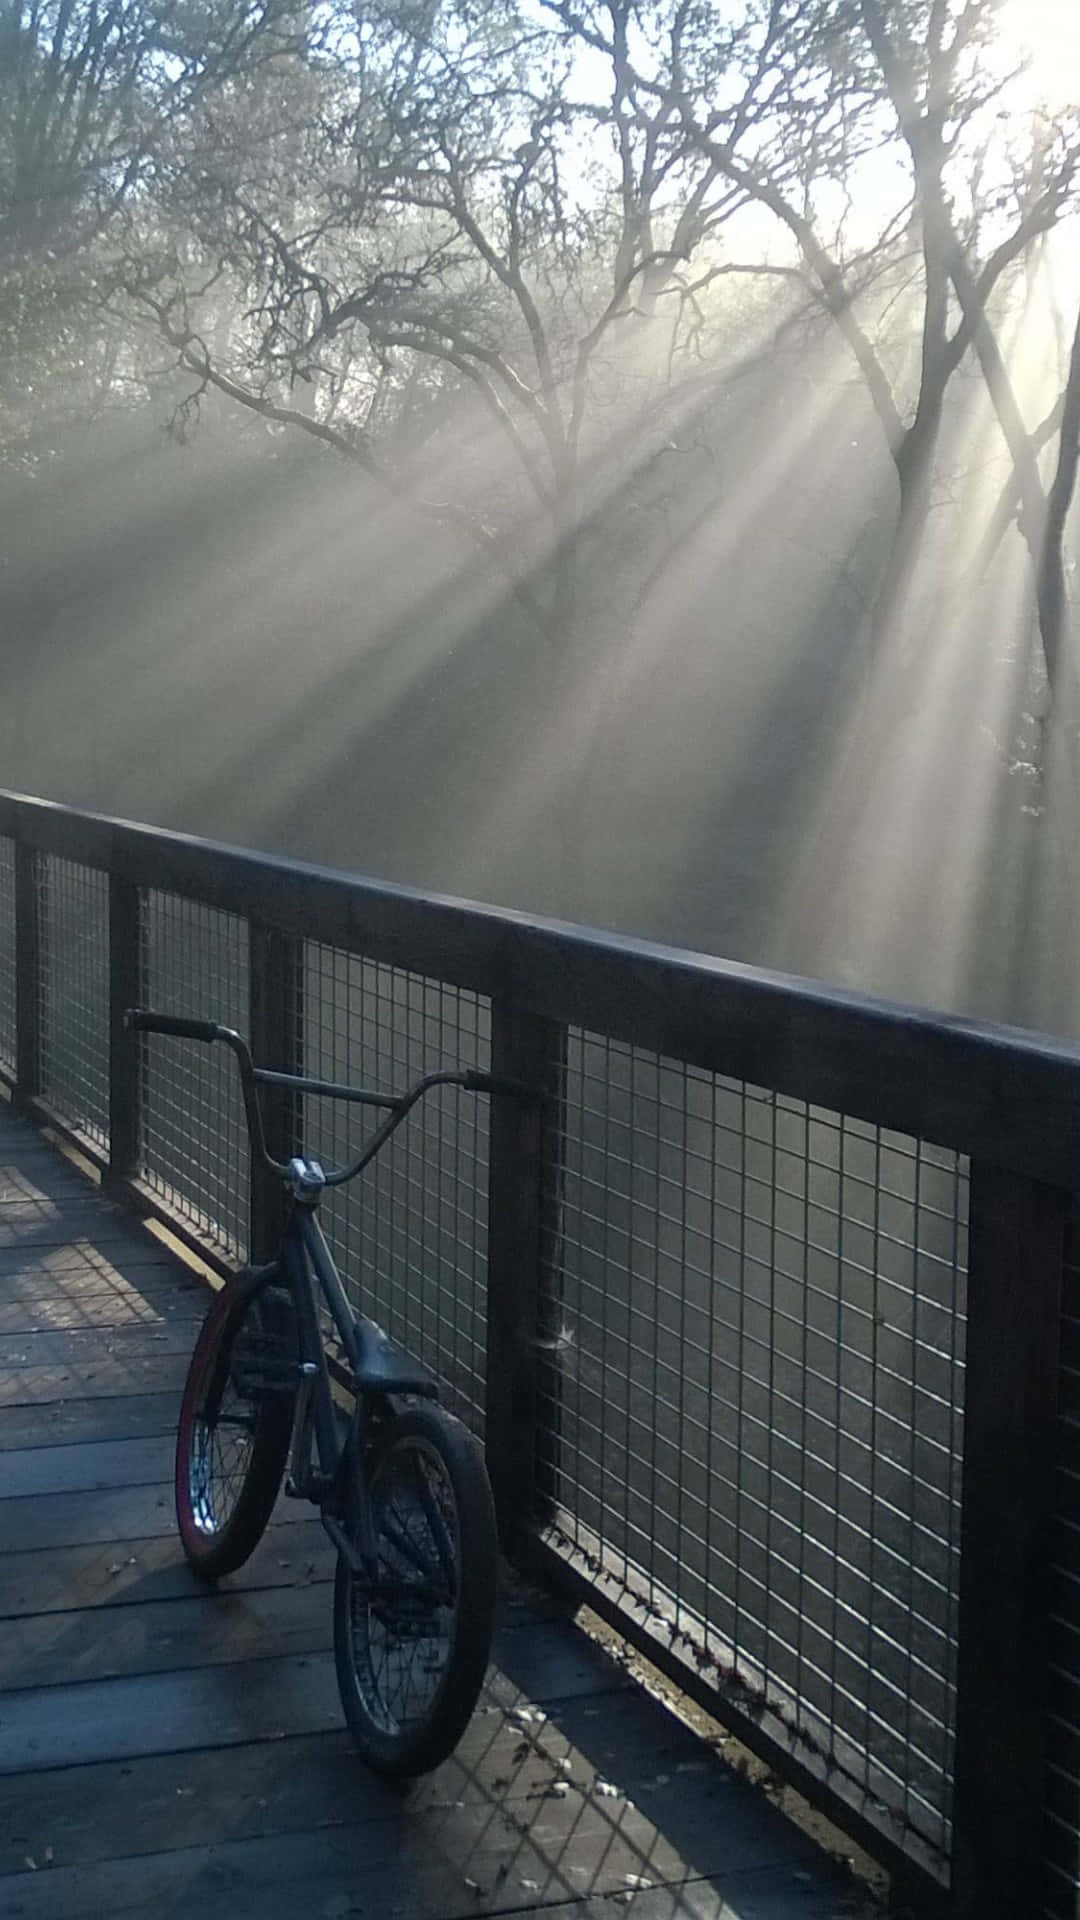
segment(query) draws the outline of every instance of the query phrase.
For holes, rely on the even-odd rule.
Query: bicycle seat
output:
[[[355,1325],[358,1354],[356,1382],[361,1389],[400,1394],[412,1394],[435,1398],[438,1391],[437,1384],[430,1370],[396,1346],[376,1323],[365,1316],[358,1316]]]

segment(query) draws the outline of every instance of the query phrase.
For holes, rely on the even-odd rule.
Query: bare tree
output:
[[[175,254],[160,271],[141,259],[130,283],[197,381],[313,434],[468,531],[513,578],[549,637],[573,631],[578,539],[601,495],[605,450],[633,417],[646,460],[671,432],[669,397],[689,342],[701,333],[711,243],[743,196],[685,136],[674,93],[638,83],[629,55],[639,17],[630,0],[612,0],[605,54],[584,70],[576,41],[561,22],[525,17],[503,3],[465,12],[392,6],[370,10],[356,32],[348,15],[324,21],[310,47],[303,109],[294,94],[252,108],[259,142],[222,101],[207,116],[197,156],[178,169],[172,197],[203,261],[249,295],[243,322],[212,346],[208,316],[224,279],[198,292]],[[439,435],[455,436],[453,494],[414,473],[421,444],[428,470]],[[475,462],[455,408],[467,395],[488,424],[488,439]]]
[[[895,466],[900,510],[877,602],[886,621],[918,549],[926,521],[949,383],[968,354],[976,353],[1003,422],[1023,492],[1035,496],[1035,451],[1014,407],[993,323],[994,303],[1019,265],[1076,203],[1080,130],[1073,117],[1009,143],[1001,131],[1012,73],[995,46],[996,0],[775,0],[766,9],[747,9],[739,64],[742,88],[720,106],[709,105],[712,42],[689,3],[680,7],[672,23],[671,58],[684,123],[701,152],[787,231],[815,297],[840,331],[861,373]],[[916,351],[895,356],[889,323],[899,285]],[[876,219],[867,211],[876,196],[883,201]]]

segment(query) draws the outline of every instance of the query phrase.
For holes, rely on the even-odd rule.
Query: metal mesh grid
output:
[[[425,1098],[363,1176],[326,1197],[321,1220],[353,1304],[377,1319],[394,1339],[438,1373],[445,1402],[476,1430],[482,1432],[485,1370],[488,1117],[486,1098],[444,1087]],[[305,948],[301,1053],[306,1074],[397,1094],[427,1072],[487,1067],[489,1053],[489,1004],[478,995],[315,943]],[[304,1096],[303,1149],[332,1166],[354,1157],[374,1118],[344,1103]]]
[[[14,843],[8,836],[0,836],[0,1063],[14,1072],[16,1053],[15,960],[15,877]]]
[[[141,1157],[143,1178],[189,1220],[237,1258],[245,1258],[249,1239],[249,1147],[234,1057],[222,1047],[149,1035],[145,1041]],[[249,975],[247,923],[242,919],[165,892],[149,891],[145,902],[145,1003],[160,1012],[212,1020],[246,1034],[248,1026]]]
[[[107,874],[56,856],[49,856],[43,861],[40,900],[42,916],[41,1039],[40,1081],[42,1094],[76,1128],[104,1149],[109,1139],[109,903]]]
[[[797,1737],[934,1848],[949,1848],[962,1438],[967,1170],[956,1154],[591,1035],[571,1032],[567,1066],[561,1195],[549,1214],[546,1255],[561,1292],[561,1357],[541,1414],[558,1434],[554,1466],[557,1545],[609,1580],[719,1686],[768,1703]]]
[[[1047,1727],[1047,1763],[1045,1793],[1044,1859],[1046,1876],[1042,1912],[1056,1920],[1073,1920],[1080,1908],[1080,1198],[1075,1196],[1071,1205],[1065,1247],[1058,1421],[1057,1519],[1051,1568],[1050,1711]]]

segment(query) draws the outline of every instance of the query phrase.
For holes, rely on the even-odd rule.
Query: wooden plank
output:
[[[171,1389],[82,1399],[76,1394],[62,1402],[25,1402],[0,1407],[0,1454],[21,1448],[55,1444],[79,1446],[100,1440],[175,1433],[179,1402],[179,1381]]]
[[[97,1759],[129,1759],[139,1755],[236,1744],[339,1727],[341,1711],[332,1655],[313,1654],[290,1658],[254,1658],[214,1667],[198,1667],[5,1692],[0,1720],[0,1773],[86,1764]],[[560,1625],[507,1634],[489,1683],[489,1698],[502,1707],[585,1694],[602,1697],[630,1683],[595,1648]]]
[[[49,1328],[28,1334],[0,1336],[0,1372],[16,1371],[21,1368],[68,1367],[80,1370],[113,1360],[124,1366],[137,1359],[168,1355],[191,1355],[202,1316],[193,1315],[187,1319],[164,1322],[156,1320],[117,1326],[85,1325],[73,1328]]]
[[[7,1621],[0,1643],[0,1691],[7,1692],[210,1667],[256,1659],[279,1658],[328,1650],[331,1644],[333,1555],[328,1551],[319,1553],[319,1579],[297,1583],[298,1566],[291,1561],[292,1583],[268,1587],[207,1591],[189,1573],[184,1597],[38,1615]]]
[[[201,1843],[223,1834],[239,1837],[359,1823],[401,1807],[402,1795],[358,1762],[343,1728],[323,1735],[293,1736],[287,1741],[151,1756],[131,1762],[105,1762],[0,1780],[0,1873],[21,1871],[27,1850],[40,1861],[48,1843],[66,1865]],[[455,1804],[537,1800],[542,1789],[564,1776],[563,1760],[582,1793],[612,1779],[612,1758],[619,1757],[617,1801],[631,1797],[657,1822],[668,1817],[671,1802],[692,1796],[712,1802],[716,1784],[728,1777],[713,1752],[637,1690],[605,1700],[603,1714],[591,1698],[556,1705],[535,1741],[525,1742],[509,1711],[483,1704],[448,1763],[407,1788],[409,1810],[444,1813]]]
[[[88,1183],[73,1169],[66,1168],[56,1155],[43,1152],[40,1165],[25,1159],[18,1161],[0,1155],[0,1217],[6,1217],[2,1210],[14,1204],[40,1201],[47,1198],[80,1200],[88,1193]]]
[[[163,1479],[148,1485],[109,1487],[96,1491],[45,1493],[30,1501],[20,1498],[0,1498],[0,1554],[7,1555],[55,1546],[74,1545],[119,1538],[136,1539],[166,1532],[172,1505],[172,1481]]]
[[[40,1405],[44,1402],[160,1393],[170,1390],[179,1393],[186,1375],[190,1355],[182,1353],[157,1356],[135,1355],[129,1360],[106,1357],[89,1367],[63,1366],[16,1369],[0,1376],[0,1408]]]
[[[0,1793],[0,1870],[18,1871],[24,1863],[20,1848],[41,1856],[46,1831],[57,1861],[87,1865],[109,1856],[200,1845],[210,1840],[349,1828],[366,1853],[370,1826],[386,1821],[400,1826],[402,1797],[357,1762],[342,1732],[177,1755],[162,1755],[2,1780]],[[547,1747],[525,1750],[511,1718],[498,1707],[475,1715],[456,1754],[432,1776],[409,1786],[405,1817],[415,1832],[446,1830],[455,1814],[509,1811],[518,1830],[544,1820],[550,1842],[572,1840],[583,1820],[595,1820],[654,1858],[658,1870],[661,1835],[677,1832],[677,1849],[668,1841],[674,1860],[717,1858],[717,1824],[729,1858],[736,1838],[741,1861],[759,1860],[767,1844],[771,1866],[806,1859],[808,1844],[766,1810],[765,1831],[753,1834],[754,1816],[763,1810],[715,1756],[693,1757],[690,1736],[670,1738],[655,1713],[648,1728],[621,1715],[614,1723],[634,1746],[638,1766],[624,1770],[617,1790],[561,1726],[549,1728]]]
[[[168,1480],[146,1485],[110,1487],[92,1491],[40,1495],[33,1499],[0,1499],[0,1553],[11,1554],[54,1546],[85,1544],[100,1540],[145,1538],[173,1530],[173,1485],[171,1473]],[[302,1502],[283,1499],[278,1510],[283,1521],[306,1517],[310,1511]]]
[[[126,1325],[84,1325],[73,1328],[49,1328],[29,1334],[0,1336],[0,1370],[65,1366],[82,1368],[113,1360],[125,1365],[136,1359],[179,1354],[190,1357],[202,1316],[192,1314],[186,1319],[139,1321]]]
[[[341,1725],[341,1711],[331,1657],[251,1660],[215,1668],[199,1668],[5,1693],[0,1718],[0,1774],[83,1764],[100,1759],[131,1759],[140,1755],[212,1746],[223,1747],[260,1739],[283,1738],[292,1733],[321,1731]]]
[[[36,1550],[0,1557],[0,1618],[190,1598],[195,1588],[168,1514],[163,1534],[132,1540],[118,1538],[81,1545]],[[268,1586],[308,1585],[332,1573],[336,1555],[318,1519],[296,1503],[282,1501],[266,1534],[248,1562],[215,1589],[206,1589],[206,1598]],[[519,1589],[517,1583],[505,1577],[499,1594],[498,1617],[502,1629],[529,1631],[541,1619],[566,1619],[559,1600]]]
[[[297,1551],[297,1524],[287,1526],[289,1508],[284,1509],[253,1575],[243,1568],[235,1579],[211,1589],[200,1584],[187,1568],[174,1533],[170,1542],[173,1561],[181,1576],[172,1593],[144,1594],[137,1571],[146,1559],[140,1541],[112,1542],[95,1604],[8,1617],[0,1647],[0,1688],[5,1692],[306,1653],[330,1651],[332,1643],[332,1592],[337,1555],[318,1522],[318,1534],[305,1534],[303,1551]],[[550,1668],[554,1645],[539,1614],[524,1624],[502,1605],[491,1657],[505,1668],[518,1668],[523,1655],[515,1637],[519,1633],[549,1635],[543,1642]],[[305,1524],[300,1510],[293,1509],[294,1522]],[[610,1676],[601,1668],[597,1676],[605,1682]]]
[[[539,1881],[498,1859],[487,1887],[462,1871],[453,1882],[445,1868],[412,1862],[398,1884],[394,1870],[380,1867],[371,1887],[372,1909],[360,1903],[369,1888],[343,1860],[317,1864],[310,1877],[290,1878],[263,1894],[261,1876],[251,1885],[244,1862],[204,1851],[192,1857],[156,1855],[154,1877],[147,1876],[146,1896],[154,1907],[142,1906],[137,1863],[87,1880],[87,1897],[105,1904],[92,1910],[115,1914],[179,1912],[196,1900],[200,1914],[228,1920],[271,1920],[294,1915],[308,1894],[321,1903],[316,1911],[332,1920],[374,1912],[391,1920],[414,1920],[422,1911],[446,1920],[479,1913],[505,1913],[528,1920],[612,1920],[630,1900],[634,1920],[807,1920],[834,1920],[867,1912],[866,1904],[835,1874],[830,1878],[804,1870],[734,1873],[707,1879],[690,1878],[654,1890],[639,1872],[624,1877],[625,1884],[566,1899],[573,1890],[565,1870],[556,1881],[551,1902],[537,1905]],[[12,1915],[68,1920],[91,1910],[79,1905],[79,1883],[63,1887],[59,1875],[51,1874],[48,1889],[24,1880],[12,1884],[12,1900],[30,1902],[11,1906]],[[491,1868],[490,1845],[475,1864],[479,1872]]]
[[[0,1515],[8,1499],[133,1487],[165,1482],[171,1474],[175,1444],[172,1434],[165,1432],[152,1438],[109,1440],[81,1446],[66,1445],[25,1449],[10,1453],[4,1463]],[[0,1547],[3,1543],[2,1522],[0,1518]]]
[[[53,1331],[108,1327],[114,1329],[136,1325],[157,1326],[182,1324],[191,1331],[191,1344],[211,1299],[206,1288],[180,1288],[160,1270],[149,1269],[150,1277],[136,1283],[103,1281],[91,1272],[85,1285],[58,1287],[55,1280],[37,1280],[31,1274],[0,1278],[0,1339]]]
[[[0,1555],[0,1618],[123,1605],[131,1601],[159,1601],[191,1597],[193,1577],[181,1552],[171,1514],[165,1512],[160,1535],[135,1539],[116,1537],[103,1541]],[[245,1566],[217,1588],[223,1593],[263,1586],[287,1585],[312,1578],[307,1569],[323,1567],[329,1549],[325,1533],[318,1519],[304,1517],[298,1508],[282,1503],[279,1515]]]
[[[117,1226],[128,1238],[133,1237],[130,1220],[119,1214],[84,1182],[79,1182],[74,1175],[66,1194],[62,1177],[48,1193],[40,1190],[11,1196],[0,1205],[0,1232],[30,1239],[34,1228],[60,1227],[70,1218],[80,1227],[89,1222]],[[70,1240],[70,1233],[63,1238]]]
[[[174,1254],[157,1245],[149,1235],[141,1235],[128,1253],[113,1246],[99,1247],[91,1241],[69,1241],[56,1246],[0,1250],[0,1282],[4,1283],[16,1276],[40,1275],[42,1279],[97,1274],[104,1278],[157,1274],[162,1276],[174,1274],[178,1287],[196,1289],[202,1284],[195,1275],[181,1265]]]
[[[30,1889],[21,1875],[5,1889],[12,1904],[26,1890],[38,1920],[66,1920],[74,1913],[172,1912],[178,1906],[233,1915],[233,1920],[295,1914],[298,1908],[326,1915],[367,1914],[412,1916],[427,1913],[451,1920],[478,1912],[512,1911],[516,1893],[535,1909],[657,1886],[677,1889],[715,1873],[714,1913],[723,1888],[734,1912],[746,1916],[756,1883],[793,1893],[793,1876],[808,1858],[808,1842],[796,1849],[782,1832],[783,1822],[713,1817],[687,1823],[685,1849],[625,1805],[617,1815],[595,1801],[583,1805],[572,1789],[564,1801],[539,1801],[525,1811],[514,1804],[459,1808],[447,1814],[403,1811],[380,1819],[300,1833],[265,1833],[78,1869],[54,1862]],[[673,1899],[667,1911],[681,1911]]]
[[[44,1129],[25,1124],[26,1116],[20,1114],[5,1102],[0,1091],[0,1158],[4,1163],[19,1166],[26,1164],[32,1166],[46,1158],[55,1157],[56,1144]],[[57,1162],[58,1166],[73,1171],[79,1171],[71,1160],[62,1155]]]
[[[1056,1425],[1065,1215],[1068,1195],[978,1161],[971,1169],[969,1277],[958,1639],[953,1882],[959,1913],[1004,1920],[1022,1912],[1040,1873],[1046,1728],[1049,1699],[1049,1574],[1055,1518]]]
[[[113,1258],[117,1257],[114,1248],[126,1249],[129,1257],[136,1258],[146,1243],[139,1235],[129,1215],[123,1215],[103,1200],[89,1198],[82,1204],[59,1206],[42,1202],[17,1220],[8,1209],[0,1219],[0,1248],[25,1250],[71,1245],[78,1241],[88,1241],[99,1250],[108,1248]]]

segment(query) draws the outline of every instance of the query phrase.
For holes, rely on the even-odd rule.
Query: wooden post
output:
[[[301,1073],[303,1062],[303,942],[253,917],[249,922],[249,1008],[251,1053],[256,1064],[286,1072]],[[254,1264],[267,1259],[276,1250],[284,1223],[285,1193],[282,1184],[256,1165],[251,1166],[250,1257]],[[301,1096],[284,1088],[262,1087],[259,1095],[269,1153],[278,1160],[288,1160],[297,1150],[301,1132]]]
[[[14,852],[16,1057],[15,1103],[25,1107],[41,1092],[41,1068],[44,932],[41,922],[40,895],[43,869],[42,858],[36,849],[17,840]]]
[[[954,1813],[953,1892],[956,1913],[985,1920],[1012,1920],[1039,1907],[1049,1649],[1048,1561],[1055,1504],[1055,1457],[1064,1230],[1067,1195],[1062,1191],[978,1160],[971,1169],[968,1302]]]
[[[550,1466],[557,1428],[558,1376],[552,1354],[557,1278],[545,1253],[546,1194],[554,1179],[548,1100],[524,1101],[495,1094],[491,1104],[490,1136],[487,1324],[486,1453],[502,1543],[507,1552],[549,1498]],[[550,1094],[553,1060],[562,1056],[563,1031],[555,1024],[497,999],[492,1002],[491,1072],[497,1077],[512,1079]]]
[[[105,1185],[114,1189],[137,1175],[140,1166],[141,1140],[142,1058],[140,1040],[126,1030],[122,1021],[127,1008],[140,1004],[144,974],[144,920],[141,891],[136,884],[109,872],[109,1037],[110,1061],[109,1110],[109,1164]]]

